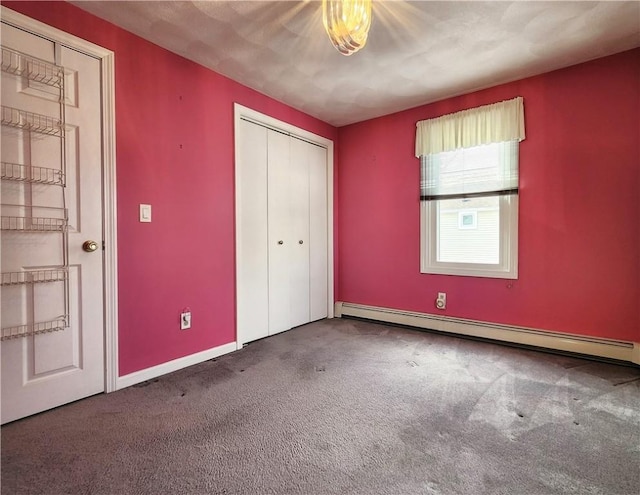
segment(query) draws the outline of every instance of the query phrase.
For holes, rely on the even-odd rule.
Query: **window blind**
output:
[[[426,155],[421,157],[421,200],[433,200],[516,194],[518,190],[518,140],[491,144]]]

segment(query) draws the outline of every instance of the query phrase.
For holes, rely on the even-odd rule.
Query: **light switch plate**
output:
[[[151,221],[151,205],[149,204],[140,204],[139,207],[139,221],[141,222],[150,223]]]

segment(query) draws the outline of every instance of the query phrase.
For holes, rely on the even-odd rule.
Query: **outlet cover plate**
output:
[[[181,312],[181,317],[180,321],[181,325],[180,326],[181,330],[191,329],[191,312],[183,312],[182,314]]]

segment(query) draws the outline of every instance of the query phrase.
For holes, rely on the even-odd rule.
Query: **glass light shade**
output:
[[[348,56],[363,48],[367,40],[368,33],[371,23],[371,18],[372,0],[323,0],[323,21],[325,29],[332,43],[337,50],[344,55]]]

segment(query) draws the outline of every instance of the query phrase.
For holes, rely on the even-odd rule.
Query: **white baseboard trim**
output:
[[[122,389],[189,366],[195,365],[205,361],[237,350],[237,346],[236,341],[180,358],[155,366],[119,377],[116,384],[116,390]]]
[[[335,317],[349,316],[451,333],[531,346],[629,362],[640,365],[640,342],[622,341],[546,331],[523,327],[493,323],[393,309],[389,308],[369,306],[345,302],[335,302]]]

